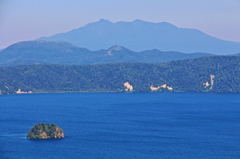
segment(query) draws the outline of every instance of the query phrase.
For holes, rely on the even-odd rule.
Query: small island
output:
[[[27,136],[27,139],[51,139],[64,138],[64,134],[63,130],[56,125],[57,124],[51,124],[40,123],[36,124],[34,127],[33,126],[30,130]]]

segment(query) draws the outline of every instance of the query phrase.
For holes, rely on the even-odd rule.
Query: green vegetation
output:
[[[103,64],[110,63],[133,62],[155,63],[159,63],[174,60],[187,59],[206,56],[208,56],[211,54],[197,53],[188,54],[177,52],[171,51],[167,52],[163,52],[158,50],[150,50],[139,52],[135,52],[120,46],[114,46],[106,50],[91,51],[87,49],[77,47],[71,44],[66,42],[34,41],[27,41],[14,44],[5,49],[0,52],[0,66],[18,66],[22,65],[43,64],[53,64],[70,65]]]
[[[12,67],[4,67],[0,68],[0,89],[3,94],[10,94],[15,93],[19,88],[23,91],[42,92],[56,92],[69,91],[76,92],[80,91],[97,92],[103,92],[114,91],[118,92],[125,91],[124,83],[129,82],[135,92],[151,92],[150,86],[158,87],[165,84],[168,86],[173,88],[173,90],[165,89],[162,87],[156,91],[167,91],[190,92],[240,92],[240,56],[213,56],[211,57],[205,57],[187,60],[176,61],[160,64],[134,63],[105,64],[97,65],[70,66],[56,65],[36,65]]]
[[[57,138],[63,138],[64,136],[63,130],[56,125],[57,124],[51,124],[39,123],[37,124],[33,127],[31,129],[27,136],[28,139],[40,139]]]

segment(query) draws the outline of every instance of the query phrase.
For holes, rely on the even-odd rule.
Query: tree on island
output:
[[[56,125],[57,124],[51,124],[40,123],[36,124],[34,127],[33,126],[30,130],[27,136],[28,139],[45,139],[56,138],[54,139],[59,138],[64,138],[64,134],[63,130]]]

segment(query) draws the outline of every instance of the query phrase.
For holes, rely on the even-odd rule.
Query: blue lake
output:
[[[155,159],[164,158],[208,158],[212,159],[229,158],[240,158],[240,94],[214,93],[57,93],[53,94],[48,93],[42,94],[6,95],[0,96],[0,158],[36,159],[41,158],[84,158],[144,158]],[[55,123],[64,130],[65,135],[65,139],[49,140],[30,140],[25,138],[31,127],[40,122],[49,123]]]

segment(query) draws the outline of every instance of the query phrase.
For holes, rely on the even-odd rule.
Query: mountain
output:
[[[0,67],[0,92],[3,94],[35,92],[50,92],[73,91],[81,91],[104,92],[115,91],[119,92],[126,91],[142,92],[159,91],[192,92],[240,92],[240,64],[239,66],[240,56],[212,56],[193,59],[182,60],[159,64],[135,63],[102,64],[96,65],[67,66],[59,65],[35,65],[11,67]]]
[[[84,55],[91,52],[89,50],[77,47],[69,43],[60,41],[56,42],[36,41],[26,41],[17,43],[11,45],[5,49],[0,52],[0,64],[9,63],[21,60],[30,61],[36,61],[46,63],[61,63],[62,61],[69,60],[76,60],[76,58],[81,58],[81,54],[78,53],[80,52],[84,54]],[[71,61],[68,62],[71,63]]]
[[[68,65],[103,64],[110,63],[133,62],[158,63],[175,60],[195,58],[205,56],[209,56],[212,54],[201,53],[197,53],[187,54],[173,51],[169,52],[163,52],[155,49],[153,50],[148,50],[139,52],[135,52],[123,47],[124,46],[115,45],[106,50],[91,51],[87,49],[78,47],[74,45],[67,42],[60,41],[56,42],[50,41],[27,41],[23,42],[20,42],[12,45],[0,52],[0,66],[16,66],[21,65],[44,64],[57,64]]]
[[[60,40],[69,42],[77,46],[87,48],[91,50],[97,50],[110,47],[108,46],[119,45],[124,46],[132,50],[137,51],[156,49],[163,51],[176,51],[188,53],[197,52],[203,52],[221,55],[237,54],[240,50],[240,43],[222,40],[208,35],[200,31],[195,29],[179,28],[171,24],[166,22],[158,23],[152,23],[139,20],[136,20],[132,22],[119,22],[113,23],[107,20],[101,19],[100,21],[88,24],[84,26],[65,33],[61,33],[48,37],[42,37],[37,40],[56,41]]]

